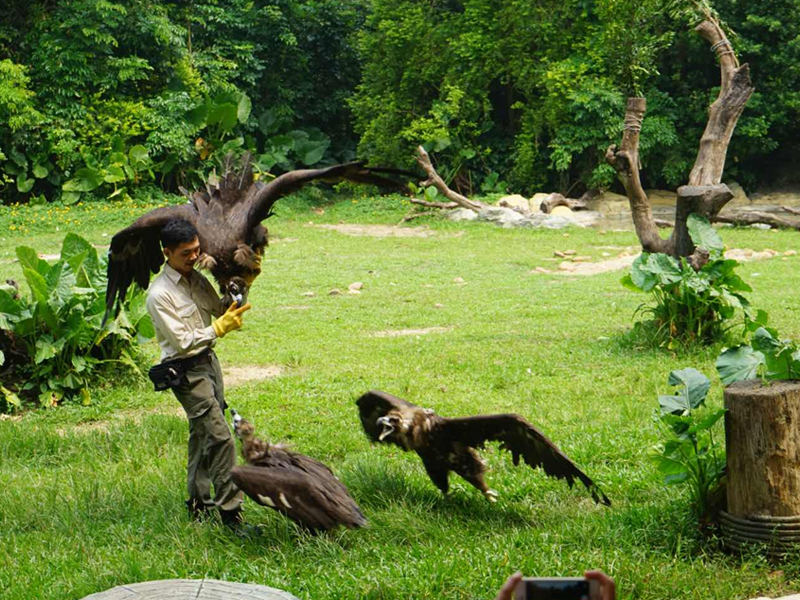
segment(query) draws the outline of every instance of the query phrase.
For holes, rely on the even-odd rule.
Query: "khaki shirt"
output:
[[[211,324],[212,319],[224,312],[220,298],[211,283],[199,271],[192,271],[189,277],[185,277],[166,264],[162,272],[150,286],[146,302],[146,307],[155,328],[157,340],[161,348],[161,360],[193,356],[215,345],[217,336]]]

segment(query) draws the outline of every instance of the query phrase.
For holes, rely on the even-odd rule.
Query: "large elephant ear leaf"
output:
[[[749,345],[743,345],[734,348],[730,348],[721,353],[716,362],[716,367],[723,384],[728,385],[737,381],[755,379],[758,375],[758,371],[760,366],[765,363],[765,358],[763,353],[755,350]]]
[[[694,244],[698,247],[704,248],[709,251],[711,259],[721,257],[724,247],[723,241],[717,232],[706,218],[692,213],[687,220],[687,228],[690,236]]]
[[[684,414],[702,405],[710,388],[710,380],[696,369],[690,368],[685,369],[672,371],[669,376],[668,383],[673,386],[683,386],[673,395],[660,395],[658,399],[663,413]]]

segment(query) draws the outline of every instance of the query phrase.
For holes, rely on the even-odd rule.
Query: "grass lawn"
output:
[[[277,514],[246,500],[246,520],[265,526],[265,536],[246,541],[213,524],[191,524],[184,510],[187,422],[172,394],[154,392],[144,379],[107,380],[93,390],[93,405],[34,411],[0,421],[0,593],[6,600],[75,599],[121,584],[155,579],[204,577],[269,585],[310,600],[439,598],[491,600],[505,577],[516,570],[532,576],[570,576],[598,567],[616,578],[620,599],[740,599],[800,590],[800,571],[795,561],[776,566],[755,555],[743,557],[723,553],[717,540],[699,537],[685,489],[665,486],[647,455],[659,438],[653,419],[657,393],[666,393],[669,370],[694,366],[713,378],[710,404],[721,405],[721,389],[712,364],[722,346],[678,355],[635,347],[626,337],[637,304],[646,299],[620,286],[621,271],[588,277],[528,273],[537,266],[555,268],[552,251],[572,249],[596,259],[637,243],[633,232],[507,230],[481,223],[453,224],[436,218],[411,223],[429,228],[429,237],[354,237],[318,225],[346,223],[397,223],[407,210],[398,200],[362,198],[326,205],[324,215],[310,211],[308,196],[284,201],[268,224],[273,238],[242,330],[223,339],[216,348],[224,367],[281,366],[281,376],[228,387],[227,402],[256,424],[257,433],[326,462],[349,488],[370,522],[369,528],[309,537]],[[596,506],[584,488],[570,488],[526,467],[513,468],[510,456],[493,447],[486,451],[488,484],[501,495],[495,506],[456,477],[445,499],[426,477],[419,458],[390,447],[371,447],[361,430],[353,400],[370,388],[382,389],[448,416],[514,411],[534,422],[597,482],[614,502],[611,508]],[[145,209],[141,206],[97,205],[61,210],[57,222],[52,208],[0,209],[0,278],[20,276],[13,248],[30,244],[43,253],[57,253],[64,234],[72,230],[100,245]],[[751,299],[786,337],[800,338],[799,256],[744,264],[738,271],[754,288]],[[721,233],[728,246],[783,251],[798,247],[797,233],[726,229]],[[360,295],[328,295],[357,281],[365,283]],[[430,333],[381,336],[379,332],[439,327]],[[144,349],[143,370],[157,355],[154,342]]]

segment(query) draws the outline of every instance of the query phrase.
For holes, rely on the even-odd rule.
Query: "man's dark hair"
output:
[[[181,244],[191,242],[194,238],[198,236],[198,232],[194,225],[182,218],[175,218],[167,222],[160,231],[160,239],[162,247],[171,249]]]

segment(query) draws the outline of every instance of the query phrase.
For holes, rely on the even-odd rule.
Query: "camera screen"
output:
[[[589,582],[586,580],[569,580],[565,581],[551,580],[546,580],[542,581],[526,581],[526,592],[528,600],[589,600]]]

